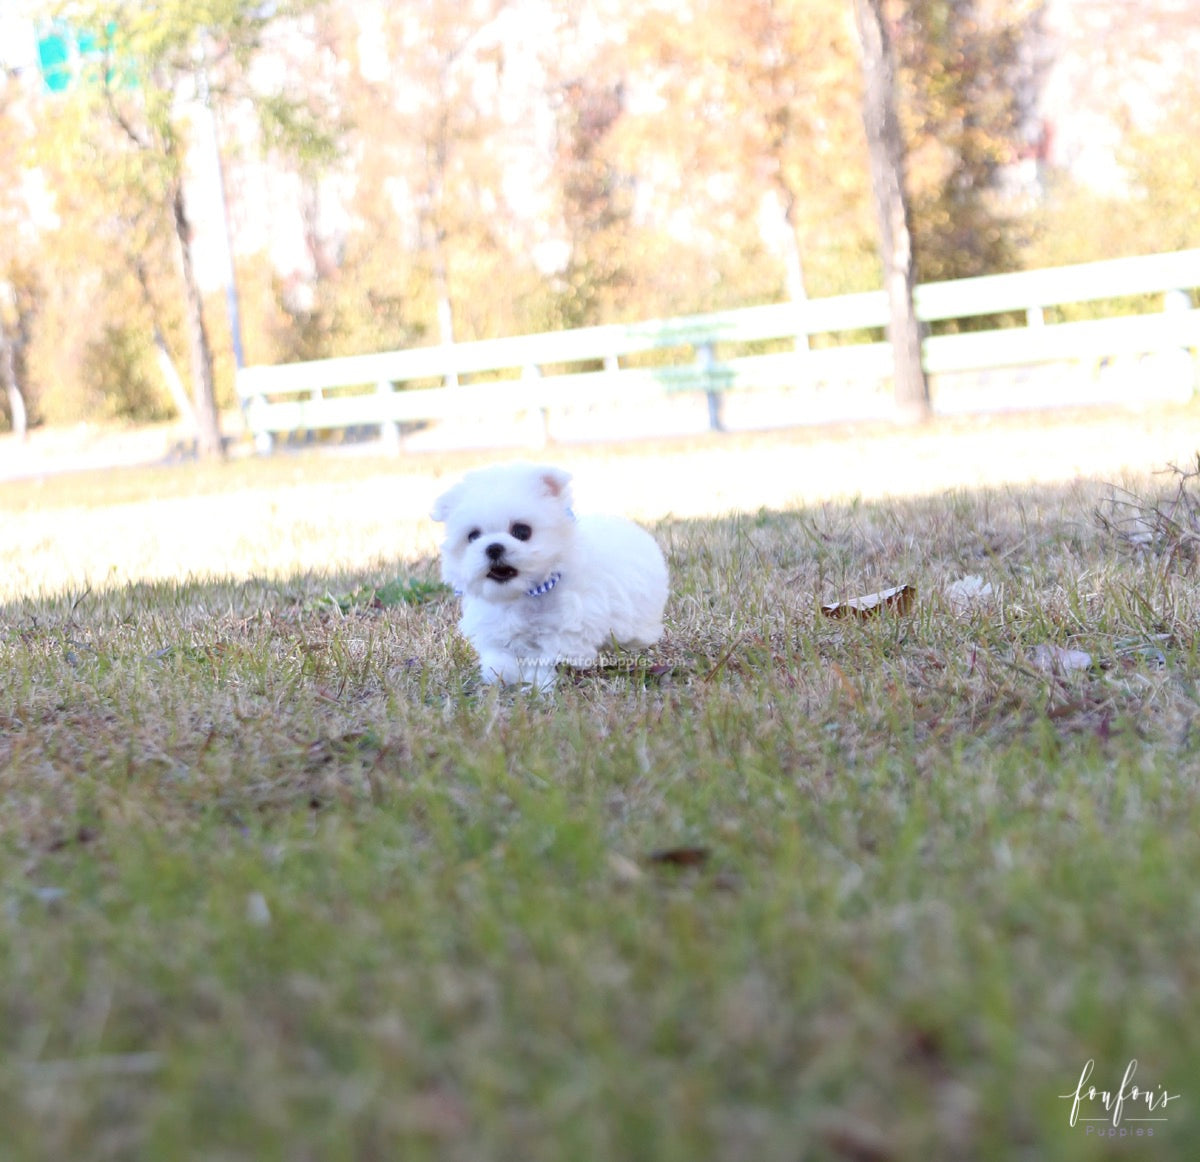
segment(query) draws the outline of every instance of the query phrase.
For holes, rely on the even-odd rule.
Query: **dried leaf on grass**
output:
[[[888,1162],[897,1156],[889,1139],[880,1128],[863,1118],[854,1116],[844,1111],[831,1111],[818,1116],[815,1129],[818,1135],[832,1155],[848,1162]]]
[[[620,853],[615,851],[608,854],[608,867],[616,882],[624,884],[632,884],[641,881],[644,877],[644,873],[637,863]]]
[[[905,584],[867,595],[823,605],[822,612],[827,616],[837,618],[851,616],[862,618],[872,617],[885,610],[903,616],[911,613],[916,599],[916,586],[909,584]]]
[[[269,905],[263,893],[256,891],[247,894],[245,905],[246,918],[249,923],[256,927],[265,927],[269,925],[272,917]]]
[[[959,615],[966,613],[974,606],[985,601],[993,596],[993,586],[978,575],[971,574],[964,576],[949,584],[944,591],[952,612]]]
[[[89,843],[96,839],[99,834],[97,828],[86,826],[79,826],[74,833],[68,836],[59,835],[49,842],[46,849],[50,852],[58,852],[76,844],[81,845]]]
[[[672,848],[660,849],[651,852],[646,858],[649,863],[657,865],[693,868],[702,866],[709,860],[710,852],[708,848],[701,846],[680,846]]]
[[[1085,651],[1071,649],[1046,643],[1042,643],[1034,647],[1028,655],[1030,663],[1038,670],[1049,673],[1066,673],[1087,670],[1093,666],[1093,657]]]
[[[470,1126],[470,1112],[464,1099],[456,1092],[444,1087],[435,1085],[406,1097],[397,1105],[393,1113],[394,1120],[403,1131],[418,1134],[437,1139],[456,1138],[466,1133]]]

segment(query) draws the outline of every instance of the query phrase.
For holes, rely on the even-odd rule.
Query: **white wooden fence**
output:
[[[644,409],[664,397],[693,392],[706,401],[709,425],[719,429],[724,401],[745,392],[799,392],[801,417],[811,397],[813,418],[838,418],[839,398],[867,391],[875,414],[888,407],[890,344],[869,340],[885,326],[888,308],[882,290],[622,325],[611,325],[283,365],[246,367],[237,376],[237,391],[258,449],[268,451],[279,434],[373,426],[394,442],[403,426],[467,419],[497,425],[523,414],[538,416],[542,429],[556,410],[594,407]],[[928,335],[923,344],[924,365],[935,385],[935,410],[954,410],[954,401],[937,386],[968,374],[1046,367],[1081,369],[1088,382],[1099,382],[1099,368],[1116,360],[1138,368],[1143,357],[1166,355],[1189,393],[1195,386],[1200,325],[1195,293],[1200,287],[1200,249],[923,285],[915,292],[918,317],[935,333],[952,321],[974,320],[975,329]],[[1102,317],[1070,322],[1046,319],[1079,304],[1154,296],[1141,313],[1130,313],[1128,300]],[[1031,402],[1052,402],[1038,386]],[[1084,389],[1082,403],[1105,394]],[[1138,391],[1134,375],[1121,390]],[[847,415],[862,414],[862,408],[847,407]]]

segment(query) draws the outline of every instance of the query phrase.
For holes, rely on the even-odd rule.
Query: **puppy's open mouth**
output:
[[[497,582],[503,583],[508,581],[517,576],[518,570],[510,565],[498,564],[492,567],[486,575],[490,579]]]

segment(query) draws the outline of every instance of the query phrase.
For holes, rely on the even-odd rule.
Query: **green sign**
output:
[[[40,69],[47,88],[52,92],[65,92],[70,86],[74,72],[72,57],[74,46],[74,39],[65,27],[56,29],[45,35],[38,38],[38,53]]]
[[[39,64],[45,85],[50,92],[59,93],[67,91],[80,76],[84,65],[104,60],[105,45],[96,33],[72,28],[64,22],[54,22],[38,36],[38,50]],[[110,42],[115,32],[115,25],[109,25],[107,32]],[[128,85],[133,83],[132,73],[128,71],[123,83]],[[106,83],[112,83],[113,74],[109,71],[105,76]]]

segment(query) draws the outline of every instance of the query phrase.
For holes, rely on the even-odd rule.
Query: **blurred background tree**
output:
[[[867,151],[878,230],[883,285],[888,307],[886,334],[892,353],[891,361],[897,419],[910,423],[926,421],[931,415],[931,400],[922,352],[922,333],[915,307],[916,265],[913,246],[912,211],[907,182],[908,155],[899,118],[894,28],[884,0],[855,0],[855,13],[861,51],[863,85],[862,116],[866,132]]]
[[[689,212],[702,222],[757,227],[761,249],[754,257],[775,269],[774,285],[760,281],[754,293],[784,294],[793,301],[846,289],[844,270],[863,253],[863,240],[871,235],[865,144],[860,113],[861,80],[850,10],[845,0],[759,0],[732,6],[716,0],[694,0],[686,5],[648,5],[630,31],[627,51],[642,91],[641,110],[634,124],[641,173],[666,172],[658,179],[674,214]]]
[[[517,8],[505,0],[482,0],[456,5],[440,0],[419,0],[399,6],[371,5],[342,12],[337,20],[337,51],[352,65],[339,94],[358,129],[355,141],[358,174],[350,208],[357,228],[348,232],[337,279],[343,289],[343,302],[335,310],[348,332],[360,331],[370,316],[388,320],[390,347],[434,337],[441,344],[512,328],[520,314],[513,311],[514,292],[530,291],[532,264],[510,245],[516,217],[508,206],[507,168],[515,126],[505,116],[506,102],[515,99],[511,55],[519,50],[508,24]],[[318,284],[330,276],[317,265]],[[512,297],[507,302],[496,292],[502,288]]]
[[[112,375],[121,390],[144,401],[115,407],[115,414],[145,415],[149,393],[137,373],[152,344],[173,389],[179,382],[152,287],[164,281],[164,250],[176,278],[178,314],[189,356],[192,419],[198,456],[211,457],[223,454],[212,345],[193,253],[194,227],[187,184],[188,140],[213,100],[248,100],[258,117],[267,141],[310,153],[328,150],[307,92],[254,92],[248,73],[272,26],[311,5],[222,0],[199,7],[182,0],[147,5],[91,0],[71,6],[71,22],[92,49],[76,63],[77,76],[62,109],[51,114],[52,130],[41,137],[48,169],[59,178],[52,188],[77,212],[61,219],[73,238],[83,222],[106,241],[138,285],[140,310],[121,310],[119,320],[100,319],[98,333],[88,340],[89,356],[78,361],[83,383],[110,378],[98,349],[109,348]],[[118,299],[114,284],[124,281],[111,262],[99,264],[106,302]],[[150,327],[129,328],[139,314],[150,317]]]
[[[935,281],[1007,271],[1019,267],[1023,237],[1021,202],[1011,196],[1004,179],[1024,149],[1035,76],[1035,60],[1026,50],[1036,37],[1042,5],[1010,0],[908,0],[895,6],[894,34],[902,89],[901,109],[905,124],[918,282]]]
[[[1200,84],[1192,62],[1200,58],[1200,5],[1159,0],[1094,0],[1073,19],[1060,12],[1054,28],[1059,54],[1072,85],[1069,96],[1084,111],[1073,133],[1053,124],[1062,165],[1049,173],[1042,196],[1029,214],[1031,240],[1021,255],[1023,265],[1035,266],[1077,261],[1074,255],[1103,258],[1200,246],[1200,216],[1196,212],[1196,192],[1200,187]]]
[[[0,280],[11,289],[0,317],[30,422],[123,417],[151,419],[193,408],[211,435],[217,405],[231,403],[232,346],[218,279],[187,268],[187,257],[208,259],[216,235],[199,190],[206,163],[203,86],[220,117],[246,350],[251,361],[289,360],[685,312],[878,287],[880,271],[860,110],[861,82],[851,0],[758,0],[736,7],[709,0],[421,0],[394,6],[379,0],[296,0],[272,5],[226,0],[203,6],[83,0],[70,9],[100,55],[65,62],[94,83],[51,93],[36,69],[0,73]],[[1187,59],[1200,49],[1200,9],[1163,0],[883,0],[897,55],[915,258],[922,281],[1198,244],[1193,197],[1200,173],[1200,107]],[[1108,147],[1111,177],[1081,163],[1083,148]],[[0,420],[14,420],[6,390]]]
[[[37,275],[25,255],[36,246],[36,238],[28,220],[31,216],[30,197],[35,193],[23,179],[32,128],[21,115],[12,95],[0,90],[0,258],[0,389],[0,412],[17,435],[24,437],[30,422],[40,418],[30,391],[27,355],[38,304],[39,290]]]

